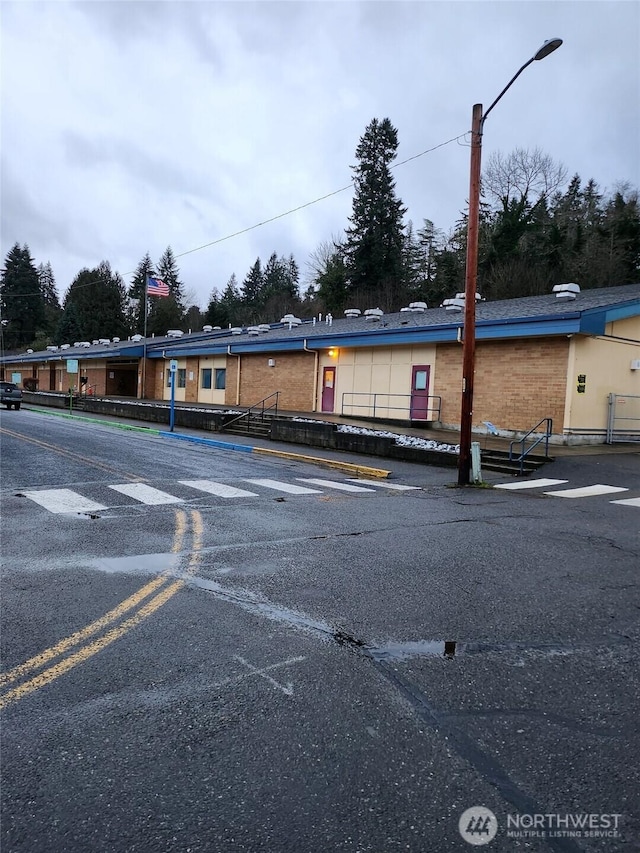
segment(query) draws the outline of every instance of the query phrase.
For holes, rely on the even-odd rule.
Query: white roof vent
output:
[[[115,343],[119,343],[121,339],[119,338],[121,337],[113,337],[112,342]]]
[[[80,347],[82,346],[82,342],[78,341],[75,341],[73,345],[74,348]]]
[[[84,342],[80,342],[80,346],[84,348],[89,348],[91,345],[92,344],[88,341],[82,341]]]
[[[263,333],[270,332],[271,328],[269,324],[259,324],[258,327],[259,331]]]
[[[134,334],[131,338],[132,341],[135,342],[140,342],[142,339],[143,341],[143,335],[139,334]]]
[[[92,345],[97,345],[101,342],[97,339],[93,339],[92,341]]]
[[[240,327],[234,327],[230,330],[232,335],[240,335],[242,332],[242,328]]]
[[[213,329],[214,328],[210,325],[204,325],[203,328],[203,332],[208,333],[210,333]]]
[[[172,337],[179,338],[183,336],[183,331],[175,329],[172,329],[167,331],[167,337]]]
[[[365,310],[364,314],[367,321],[380,321],[380,320],[384,313],[381,309],[377,308],[373,308]]]
[[[71,345],[67,343],[60,345],[60,349],[62,350],[66,350],[71,348]]]
[[[444,300],[441,307],[445,307],[445,310],[451,312],[456,312],[458,313],[462,311],[464,307],[465,301],[464,299],[457,296],[456,298]]]
[[[28,349],[26,350],[27,354],[29,354],[33,353],[33,349]]]
[[[403,312],[413,312],[413,309],[410,307],[404,307],[400,309],[401,314]]]
[[[579,292],[580,294],[580,288],[578,284],[574,283],[566,283],[554,286],[552,290],[556,295],[556,299],[567,300],[574,300]]]
[[[349,318],[353,318],[361,316],[361,310],[357,308],[353,308],[351,309],[346,309],[344,312],[345,316]]]
[[[47,351],[52,352],[58,351],[58,346],[54,345],[50,345],[52,346],[47,346],[46,349]]]
[[[252,336],[256,336],[260,335],[260,329],[256,326],[251,326],[247,328],[247,333]]]
[[[409,308],[410,310],[421,313],[427,309],[427,302],[417,301],[419,302],[414,302],[410,303]]]
[[[217,325],[213,327],[213,330],[221,330],[221,326]]]
[[[98,343],[102,345],[108,345],[111,343],[110,339],[102,338],[103,339],[99,339]]]

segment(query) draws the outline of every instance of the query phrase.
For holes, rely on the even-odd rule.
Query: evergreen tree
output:
[[[225,325],[234,325],[241,322],[242,301],[235,274],[234,272],[231,276],[222,294],[221,301],[221,308],[222,314],[220,322],[212,325],[219,325],[224,328]]]
[[[244,280],[242,287],[242,295],[241,297],[243,322],[258,322],[264,299],[263,287],[264,285],[264,276],[260,259],[261,258],[257,258]]]
[[[346,244],[346,262],[348,274],[348,294],[352,301],[362,303],[364,307],[381,307],[387,310],[398,309],[403,299],[402,288],[404,280],[403,251],[403,218],[405,209],[395,193],[395,183],[391,175],[390,166],[396,155],[398,144],[397,131],[387,117],[381,121],[373,119],[366,129],[356,150],[358,165],[353,167],[355,191]]]
[[[127,316],[130,330],[133,333],[144,334],[145,325],[144,320],[144,316],[146,292],[146,285],[147,277],[155,277],[156,274],[148,251],[138,264],[129,289],[128,296]]]
[[[9,351],[29,346],[44,329],[46,324],[45,303],[41,289],[38,273],[27,245],[21,246],[16,242],[5,258],[5,263],[0,282],[0,313],[3,326],[4,347]]]
[[[124,283],[120,275],[112,271],[109,262],[103,261],[96,268],[90,269],[84,268],[76,276],[65,296],[63,316],[58,328],[57,343],[72,343],[76,340],[91,340],[103,338],[126,337],[128,330],[125,309],[127,296]],[[72,320],[65,316],[73,305]],[[69,334],[70,339],[65,340],[62,332]]]
[[[297,265],[293,256],[278,258],[274,251],[265,266],[263,274],[262,299],[263,318],[265,322],[276,321],[283,315],[287,313],[292,313],[299,308],[298,283],[299,274]]]
[[[170,292],[169,297],[150,297],[148,301],[147,334],[151,335],[164,336],[170,329],[179,329],[185,331],[185,322],[184,293],[177,266],[171,247],[167,247],[160,259],[157,266],[157,276],[168,285]]]

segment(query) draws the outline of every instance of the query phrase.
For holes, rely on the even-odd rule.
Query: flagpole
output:
[[[146,399],[145,394],[146,368],[146,349],[147,327],[147,322],[148,306],[147,302],[148,298],[148,273],[145,273],[144,286],[144,291],[145,295],[144,302],[144,327],[143,350],[142,380],[141,399]]]

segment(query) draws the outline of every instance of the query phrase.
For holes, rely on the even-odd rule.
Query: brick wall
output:
[[[483,421],[489,421],[504,430],[527,430],[543,417],[553,417],[554,433],[562,432],[564,424],[566,381],[569,340],[564,338],[478,342],[476,348],[473,413],[472,427],[481,427]],[[460,425],[462,378],[462,345],[444,344],[437,347],[434,394],[442,396],[442,409],[441,420],[444,425]]]
[[[197,402],[198,398],[199,380],[199,357],[190,357],[186,359],[186,379],[185,402],[190,403]],[[193,379],[189,378],[190,373],[193,373]]]
[[[285,353],[246,355],[241,356],[241,377],[239,406],[251,406],[276,391],[280,392],[278,404],[281,409],[294,411],[309,412],[313,410],[314,367],[315,358],[312,353]],[[236,396],[238,359],[232,355],[227,359],[226,405],[236,405]],[[275,361],[275,366],[271,367],[267,364],[270,358]]]

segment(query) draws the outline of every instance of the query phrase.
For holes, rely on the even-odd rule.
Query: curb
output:
[[[227,442],[223,442],[218,440],[196,437],[168,431],[156,431],[159,436],[165,438],[171,438],[201,445],[214,447],[219,449],[223,449],[244,452],[252,452],[257,449],[249,445],[244,445]]]
[[[306,462],[346,471],[351,473],[364,474],[382,479],[390,476],[391,471],[337,460],[324,459],[320,457],[310,456],[293,452],[275,450],[268,448],[254,447],[253,452],[272,455],[293,460]]]
[[[61,412],[37,409],[31,409],[28,407],[23,407],[38,414],[42,414],[91,423],[95,423],[123,430],[140,432],[153,435],[160,435],[159,429],[151,427],[141,427],[113,422],[109,421]]]

